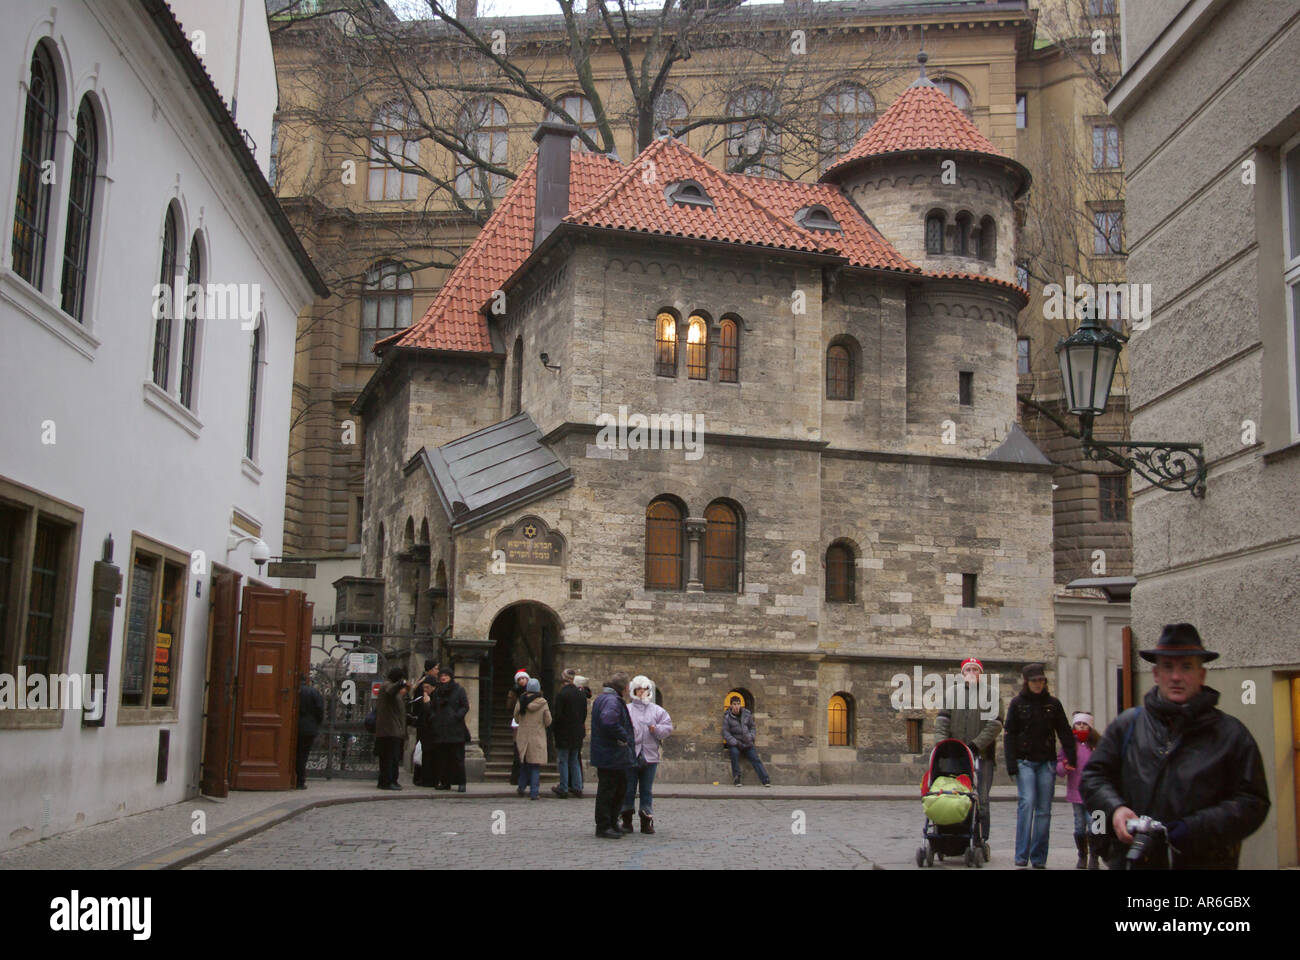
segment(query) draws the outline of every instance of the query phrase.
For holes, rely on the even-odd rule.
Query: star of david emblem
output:
[[[538,531],[535,525],[529,522],[523,529],[523,534],[525,538],[532,539],[536,537],[538,533]]]

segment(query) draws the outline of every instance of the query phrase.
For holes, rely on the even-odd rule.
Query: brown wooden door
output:
[[[210,587],[210,641],[205,729],[201,779],[201,793],[215,797],[228,796],[229,782],[231,727],[234,703],[236,652],[238,633],[238,609],[240,574],[223,570],[214,570]]]
[[[249,790],[284,790],[293,786],[303,614],[304,593],[264,587],[246,586],[243,590],[240,631],[238,694],[236,702],[232,788]]]
[[[1292,759],[1295,795],[1297,834],[1297,862],[1300,863],[1300,677],[1292,677],[1291,684],[1293,755]]]

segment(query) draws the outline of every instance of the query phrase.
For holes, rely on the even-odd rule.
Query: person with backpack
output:
[[[1016,781],[1018,797],[1015,852],[1015,866],[1046,869],[1058,739],[1065,757],[1064,771],[1073,771],[1078,767],[1076,743],[1061,703],[1048,692],[1044,664],[1031,662],[1022,669],[1023,686],[1007,707],[1005,729],[1005,751],[1008,774]]]

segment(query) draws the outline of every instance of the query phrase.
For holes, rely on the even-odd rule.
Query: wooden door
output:
[[[1300,863],[1300,677],[1292,677],[1291,683],[1292,728],[1293,744],[1293,773],[1295,788],[1295,795],[1297,834],[1297,863]]]
[[[298,702],[299,666],[301,661],[304,593],[265,587],[247,586],[243,589],[240,631],[238,694],[236,701],[232,787],[236,789],[284,790],[293,786]]]
[[[231,726],[233,716],[240,573],[214,569],[209,591],[210,611],[210,641],[204,742],[201,779],[201,793],[215,797],[228,796],[229,782]]]

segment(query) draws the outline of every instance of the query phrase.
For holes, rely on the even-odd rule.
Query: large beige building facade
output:
[[[1218,706],[1247,724],[1264,756],[1272,805],[1267,822],[1243,847],[1242,866],[1297,866],[1297,745],[1300,741],[1300,457],[1300,388],[1297,381],[1297,324],[1300,320],[1300,144],[1300,7],[1268,0],[1146,0],[1124,5],[1124,76],[1107,101],[1125,130],[1131,276],[1156,288],[1152,323],[1130,342],[1134,439],[1203,442],[1210,473],[1204,500],[1135,484],[1133,629],[1136,643],[1150,647],[1166,622],[1191,621],[1221,658],[1211,664],[1208,683],[1222,694]]]

